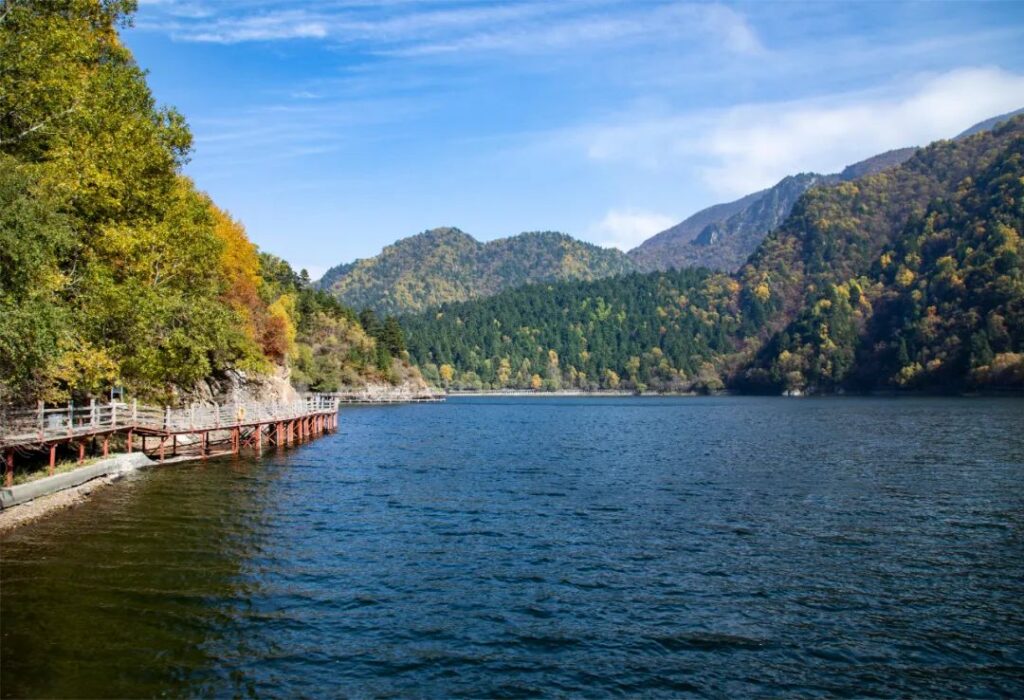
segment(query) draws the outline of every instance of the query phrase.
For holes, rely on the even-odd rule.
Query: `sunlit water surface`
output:
[[[339,433],[283,453],[150,470],[108,487],[83,506],[19,530],[0,541],[0,695],[20,696],[531,696],[535,695],[872,696],[1024,696],[1024,402],[992,399],[459,399],[443,404],[345,410]]]

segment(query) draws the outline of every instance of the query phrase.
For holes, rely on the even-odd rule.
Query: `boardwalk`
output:
[[[111,436],[122,436],[126,451],[130,453],[138,446],[163,460],[168,450],[175,454],[181,444],[198,450],[198,457],[209,457],[213,443],[229,444],[231,452],[239,452],[244,445],[261,452],[264,446],[295,444],[336,428],[339,400],[336,396],[313,394],[290,403],[272,402],[248,402],[192,406],[174,409],[119,402],[48,408],[0,414],[0,448],[5,460],[5,485],[12,484],[15,455],[49,449],[50,471],[55,467],[56,448],[62,444],[77,447],[79,461],[84,460],[87,445],[91,444],[105,456],[109,453]]]

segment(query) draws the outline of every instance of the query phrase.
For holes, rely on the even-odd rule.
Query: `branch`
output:
[[[0,23],[3,23],[11,12],[15,4],[16,0],[7,0],[7,2],[4,2],[4,9],[2,14],[0,14]]]
[[[52,115],[35,125],[23,131],[12,138],[6,140],[7,143],[20,140],[45,126],[50,122],[64,116],[78,108],[77,102],[70,107],[56,114]],[[4,139],[0,139],[0,145],[5,143]]]

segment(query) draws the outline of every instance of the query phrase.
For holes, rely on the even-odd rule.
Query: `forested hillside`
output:
[[[5,2],[0,20],[0,404],[99,396],[118,383],[140,398],[172,401],[190,393],[202,382],[235,370],[257,378],[291,362],[302,385],[331,389],[340,383],[400,377],[391,357],[362,328],[353,313],[317,291],[282,262],[259,253],[241,226],[180,173],[193,144],[183,115],[156,103],[139,68],[117,34],[128,22],[135,3],[128,0],[55,0],[48,2]]]
[[[428,380],[463,388],[501,387],[536,388],[649,388],[661,390],[684,390],[697,381],[707,383],[707,389],[722,388],[713,366],[704,364],[730,352],[737,319],[728,307],[738,285],[732,280],[700,269],[651,274],[635,274],[589,282],[573,281],[523,287],[480,301],[446,305],[425,314],[403,317],[411,353]]]
[[[595,279],[629,271],[634,268],[624,253],[578,241],[567,235],[553,232],[533,232],[482,243],[456,228],[439,228],[403,239],[385,248],[378,256],[333,268],[326,273],[318,285],[345,303],[360,308],[367,307],[386,313],[416,311],[442,303],[483,297],[524,284],[565,279]]]
[[[699,272],[636,275],[590,283],[571,283],[514,290],[483,301],[449,305],[404,320],[412,355],[443,383],[467,386],[624,386],[643,389],[710,389],[723,385],[747,391],[829,391],[841,389],[907,388],[960,389],[1021,386],[1024,381],[1024,288],[1019,235],[1024,225],[1024,117],[1001,127],[957,141],[942,141],[920,150],[901,166],[849,182],[811,189],[799,199],[783,225],[770,234],[736,276]]]

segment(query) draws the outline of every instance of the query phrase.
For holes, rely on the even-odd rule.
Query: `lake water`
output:
[[[106,488],[83,506],[16,531],[0,541],[0,693],[5,697],[40,696],[537,696],[541,695],[858,696],[1024,696],[1024,402],[992,399],[472,399],[437,404],[343,410],[339,433],[283,453],[151,469]]]

